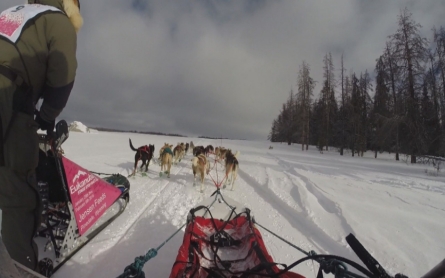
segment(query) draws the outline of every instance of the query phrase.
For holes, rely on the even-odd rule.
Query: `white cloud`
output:
[[[298,69],[303,60],[309,63],[313,78],[321,83],[322,79],[323,56],[327,52],[332,51],[336,69],[340,69],[340,54],[345,54],[345,67],[349,70],[374,72],[375,61],[381,54],[387,37],[397,29],[397,15],[406,5],[413,14],[415,20],[423,25],[423,33],[428,36],[433,25],[440,26],[445,9],[442,0],[414,1],[369,1],[351,0],[325,1],[272,1],[260,0],[230,1],[195,0],[174,1],[148,0],[128,1],[106,0],[82,1],[81,10],[85,19],[84,29],[80,31],[78,51],[79,67],[75,85],[67,107],[61,116],[73,120],[79,120],[93,126],[103,126],[132,130],[136,129],[193,135],[205,135],[252,139],[265,139],[273,121],[287,97],[292,86],[295,90]],[[6,4],[1,3],[0,8],[5,9],[16,1],[6,0]],[[318,84],[315,94],[320,90]]]

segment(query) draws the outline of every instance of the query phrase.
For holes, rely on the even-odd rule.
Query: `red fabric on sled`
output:
[[[221,261],[231,263],[226,266],[230,271],[226,271],[222,265],[218,264],[217,269],[227,277],[240,277],[243,271],[247,271],[257,266],[263,261],[269,263],[273,263],[269,267],[269,274],[278,273],[279,269],[274,263],[273,259],[269,254],[259,231],[244,215],[241,215],[227,222],[216,219],[205,218],[197,216],[192,222],[188,224],[183,239],[183,243],[179,249],[177,257],[169,277],[174,278],[180,277],[185,278],[205,278],[209,277],[209,269],[215,268],[215,261],[219,263],[219,259],[215,260],[210,241],[210,237],[216,232],[215,227],[218,231],[225,225],[223,230],[227,233],[235,240],[241,241],[237,246],[219,247],[218,252]],[[289,272],[279,276],[283,278],[305,278],[298,274]],[[248,277],[263,277],[261,276],[251,275]],[[265,269],[261,273],[268,273]],[[240,273],[235,275],[229,273]]]

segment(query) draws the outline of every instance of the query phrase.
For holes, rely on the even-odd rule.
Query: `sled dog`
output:
[[[208,175],[210,170],[210,166],[209,162],[204,154],[199,154],[198,156],[194,157],[191,159],[192,163],[192,167],[194,178],[194,186],[196,179],[196,175],[199,175],[201,181],[201,185],[200,192],[203,193],[204,191],[204,178],[206,173]]]
[[[137,165],[140,160],[142,160],[142,164],[140,167],[141,171],[142,170],[144,165],[145,165],[145,171],[148,171],[148,167],[151,160],[153,156],[154,150],[155,149],[154,145],[148,145],[150,146],[145,145],[140,147],[136,149],[132,144],[132,142],[130,138],[129,140],[130,148],[134,151],[136,152],[134,159],[134,167],[133,171],[131,175],[135,174],[137,169]]]
[[[232,153],[229,149],[226,153],[225,161],[226,179],[225,185],[222,187],[225,188],[227,184],[231,185],[231,190],[233,191],[235,187],[234,185],[237,177],[237,173],[239,168],[239,164],[237,158]]]

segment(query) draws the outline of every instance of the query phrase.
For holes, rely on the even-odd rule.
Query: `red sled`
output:
[[[230,198],[224,198],[220,195],[216,198],[210,198],[191,210],[188,216],[184,238],[169,278],[204,278],[213,277],[217,278],[228,277],[232,278],[253,277],[264,277],[264,274],[276,277],[289,278],[304,278],[299,274],[289,271],[282,273],[268,252],[260,232],[255,226],[249,210]]]

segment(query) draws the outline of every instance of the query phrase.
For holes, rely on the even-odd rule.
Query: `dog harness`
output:
[[[151,152],[150,148],[146,145],[141,147],[140,148],[139,146],[138,151],[147,153],[148,154],[152,153]],[[139,156],[137,160],[138,161],[142,159],[142,153],[139,153]]]
[[[168,153],[172,155],[173,157],[173,153],[171,149],[167,147],[166,148],[165,147],[163,151],[163,155],[166,153]]]
[[[148,153],[150,153],[150,148],[146,145],[144,146],[143,146],[139,148],[138,147],[138,151],[142,151]]]

